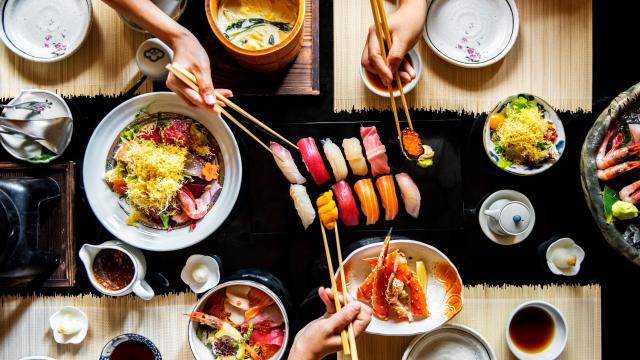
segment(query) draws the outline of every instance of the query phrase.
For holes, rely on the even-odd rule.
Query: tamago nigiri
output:
[[[290,187],[290,195],[294,202],[294,205],[305,229],[314,221],[316,215],[315,210],[304,185],[292,184]]]
[[[290,152],[285,148],[279,144],[272,141],[270,144],[270,148],[272,152],[277,165],[280,169],[283,174],[288,180],[291,184],[302,184],[307,181],[299,171],[294,161]]]
[[[362,176],[366,176],[368,172],[367,164],[362,152],[362,145],[361,147],[360,142],[356,137],[349,138],[343,139],[342,146],[344,151],[345,157],[349,164],[354,175]]]
[[[419,214],[420,207],[421,197],[418,187],[415,183],[407,173],[400,173],[395,175],[395,178],[398,184],[404,204],[406,212],[414,218],[418,218]]]
[[[328,138],[321,141],[325,155],[331,166],[336,182],[346,179],[348,172],[346,162],[339,147]]]
[[[380,213],[378,200],[375,191],[372,180],[368,178],[356,181],[354,185],[354,189],[359,199],[361,206],[362,211],[365,215],[367,219],[366,225],[370,225],[374,224],[378,221]]]
[[[382,204],[385,209],[385,220],[389,221],[394,220],[398,213],[398,201],[395,188],[394,180],[392,175],[387,175],[379,177],[376,181],[376,186],[381,197]]]

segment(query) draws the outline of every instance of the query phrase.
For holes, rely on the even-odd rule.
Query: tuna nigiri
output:
[[[354,188],[359,199],[361,206],[362,211],[367,218],[366,224],[369,225],[375,224],[378,221],[380,213],[378,200],[373,186],[373,181],[370,179],[361,179],[354,184]]]
[[[333,199],[333,192],[330,190],[327,191],[319,196],[316,202],[318,209],[318,214],[321,222],[326,229],[331,230],[335,229],[336,222],[338,218],[338,209],[334,200]]]
[[[395,175],[395,178],[398,184],[404,204],[406,212],[414,218],[418,218],[420,207],[421,198],[419,190],[415,183],[407,173],[400,173]]]
[[[354,138],[348,138],[343,140],[342,145],[344,151],[345,157],[349,164],[354,175],[365,176],[368,172],[366,161],[362,153],[362,148],[360,142],[357,138],[353,137]]]
[[[392,175],[384,175],[386,176],[379,177],[376,181],[376,186],[381,197],[382,205],[385,209],[385,220],[390,221],[396,217],[398,213],[398,201],[396,193],[394,181]]]
[[[292,184],[290,187],[290,195],[294,202],[294,205],[305,229],[314,221],[316,215],[315,210],[304,185]]]
[[[348,172],[346,162],[339,147],[328,138],[321,141],[323,145],[323,148],[325,155],[329,162],[333,172],[336,181],[340,181],[346,179]]]
[[[375,126],[369,127],[361,127],[360,132],[366,152],[366,156],[371,166],[372,175],[375,176],[383,174],[388,174],[390,170],[386,153],[386,148],[381,142]]]
[[[332,190],[334,191],[338,206],[340,219],[345,226],[354,226],[358,225],[359,219],[359,213],[351,189],[348,184],[344,180],[338,182],[332,186]]]
[[[311,137],[300,139],[297,143],[304,162],[307,169],[318,186],[330,179],[330,176],[325,166],[321,155],[316,145],[315,140]]]
[[[293,184],[302,184],[306,182],[306,179],[302,176],[297,167],[292,157],[290,152],[279,144],[274,141],[270,142],[270,147],[274,156],[277,165],[280,169],[289,182]]]

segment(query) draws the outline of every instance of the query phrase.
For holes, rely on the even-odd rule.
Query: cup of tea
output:
[[[549,303],[542,301],[529,301],[518,306],[512,313],[507,321],[506,334],[507,343],[514,356],[521,360],[553,360],[560,356],[566,346],[568,335],[568,326],[566,320],[560,311],[556,307]]]
[[[157,347],[147,338],[138,334],[130,333],[119,335],[110,340],[104,347],[99,358],[101,360],[126,360],[130,359],[143,360],[162,360],[162,357]]]

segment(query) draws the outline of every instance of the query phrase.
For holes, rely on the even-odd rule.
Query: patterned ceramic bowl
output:
[[[154,360],[162,360],[162,357],[157,347],[147,338],[141,335],[130,333],[119,335],[109,341],[104,347],[100,356],[99,360],[110,360],[112,354],[117,347],[123,343],[130,341],[140,343],[146,346],[154,356]]]

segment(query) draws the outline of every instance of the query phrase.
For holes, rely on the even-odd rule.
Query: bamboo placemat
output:
[[[16,55],[0,43],[0,99],[14,98],[22,89],[45,89],[62,95],[74,96],[117,95],[129,89],[140,77],[135,58],[136,49],[147,36],[134,31],[127,26],[117,14],[101,0],[93,1],[93,21],[88,37],[76,53],[61,61],[47,64],[28,61]],[[140,92],[152,91],[152,82],[148,81],[140,87]]]
[[[571,111],[591,111],[592,81],[592,0],[516,0],[520,18],[519,34],[515,45],[503,60],[486,68],[467,69],[447,63],[430,50],[422,38],[418,42],[417,48],[422,56],[424,68],[420,81],[407,98],[410,107],[415,109],[464,111],[476,113],[488,111],[501,99],[507,96],[523,92],[535,94],[546,100],[556,109]],[[369,0],[334,1],[334,111],[346,111],[390,108],[389,100],[371,93],[361,81],[359,70],[360,59],[368,27],[373,23]],[[393,6],[387,1],[388,14],[391,14]]]
[[[160,295],[147,302],[132,295],[116,298],[90,295],[70,296],[4,296],[0,298],[0,359],[18,359],[25,356],[44,355],[60,360],[69,359],[97,359],[104,345],[115,336],[125,333],[138,333],[150,339],[158,348],[165,359],[179,360],[184,359],[193,359],[188,343],[186,313],[190,312],[196,302],[196,296],[192,293],[180,293],[180,294]],[[62,307],[67,305],[76,306],[83,310],[89,318],[89,330],[87,336],[80,345],[59,345],[54,341],[49,325],[49,317]]]
[[[480,285],[471,287],[465,287],[463,292],[464,300],[463,310],[450,322],[468,326],[480,333],[494,349],[497,359],[516,359],[509,351],[505,338],[505,325],[508,317],[516,306],[528,300],[544,300],[556,306],[564,315],[568,323],[568,337],[567,347],[559,359],[601,359],[601,301],[599,285],[583,286],[528,286],[520,287],[514,286],[492,287]],[[413,337],[387,337],[364,334],[358,340],[358,356],[363,359],[400,359]],[[339,359],[348,359],[351,357],[339,356]]]

